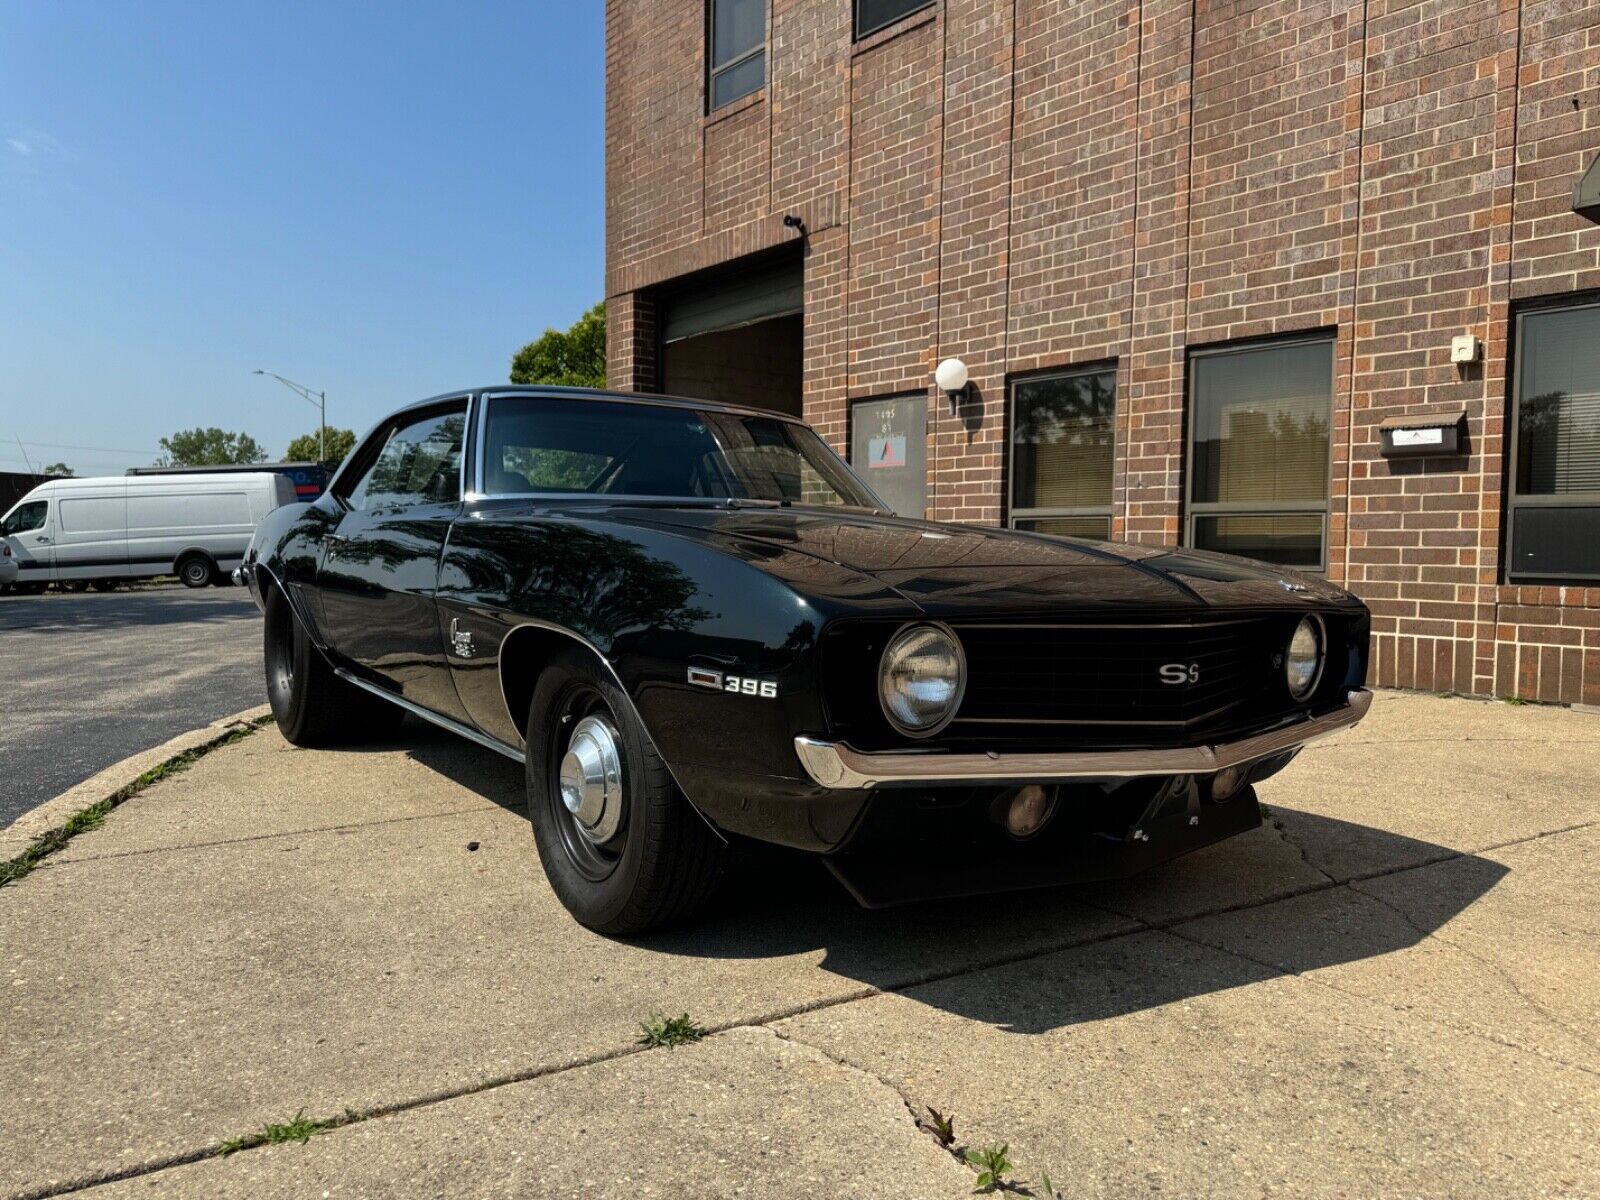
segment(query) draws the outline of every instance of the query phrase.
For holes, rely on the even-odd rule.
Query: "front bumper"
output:
[[[832,789],[872,789],[880,787],[1042,782],[1094,778],[1099,779],[1212,774],[1228,767],[1247,764],[1336,733],[1357,724],[1369,710],[1373,696],[1366,688],[1349,691],[1346,704],[1329,713],[1233,742],[1207,746],[1155,749],[1021,753],[956,754],[920,751],[860,752],[844,744],[802,736],[794,738],[795,749],[810,779]]]

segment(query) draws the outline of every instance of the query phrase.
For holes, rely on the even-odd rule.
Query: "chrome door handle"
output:
[[[45,544],[50,543],[51,539],[46,536],[40,536],[35,539],[36,544]]]

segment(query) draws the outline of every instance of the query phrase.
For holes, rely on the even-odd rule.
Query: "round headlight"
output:
[[[1306,617],[1299,622],[1290,640],[1285,658],[1286,681],[1291,694],[1295,700],[1305,700],[1310,696],[1319,681],[1324,660],[1324,635],[1321,621],[1314,617]]]
[[[953,634],[940,626],[923,624],[904,628],[890,640],[879,663],[879,698],[886,717],[898,731],[914,736],[927,736],[938,731],[953,717],[964,690],[965,663],[960,644]]]

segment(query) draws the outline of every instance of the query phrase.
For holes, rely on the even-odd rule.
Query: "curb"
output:
[[[74,814],[113,795],[138,780],[144,773],[186,752],[209,746],[229,736],[235,730],[270,714],[270,706],[263,704],[242,711],[177,736],[160,745],[133,755],[105,769],[22,815],[10,826],[0,831],[0,862],[5,862],[23,853],[38,836],[58,827]]]

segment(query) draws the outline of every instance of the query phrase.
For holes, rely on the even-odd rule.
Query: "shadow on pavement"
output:
[[[164,589],[143,591],[36,596],[8,595],[0,599],[0,628],[15,631],[44,632],[61,629],[78,634],[103,629],[127,630],[154,629],[172,625],[237,621],[241,617],[258,617],[258,612],[246,589],[233,588],[214,590]]]
[[[1018,1033],[1033,1033],[1129,1014],[1278,977],[1389,954],[1415,945],[1493,888],[1509,869],[1498,863],[1383,830],[1274,806],[1293,821],[1298,847],[1263,829],[1116,884],[1118,900],[1105,902],[1106,885],[1089,884],[873,910],[859,908],[816,857],[775,847],[741,842],[721,893],[689,927],[630,941],[641,953],[690,958],[764,960],[822,953],[821,968],[878,989],[898,989],[919,985],[917,1001]],[[1384,861],[1417,865],[1453,859],[1447,878],[1431,877],[1430,887],[1449,890],[1432,896],[1425,915],[1358,917],[1336,904],[1312,905],[1299,925],[1276,902],[1308,889],[1300,847],[1331,847],[1355,838],[1384,851]],[[416,761],[510,811],[525,813],[521,767],[443,732],[410,720],[392,745],[405,746]],[[1178,876],[1196,903],[1154,926],[1158,929],[1227,910],[1230,943],[1256,947],[1249,956],[1220,952],[1135,924],[1116,908],[1146,887],[1153,897]],[[1038,962],[1038,986],[978,982],[964,973],[1025,959]],[[1067,979],[1060,964],[1040,962],[1036,956],[1078,947]],[[1248,853],[1242,844],[1249,838],[1273,839],[1265,861],[1260,841]],[[1253,872],[1247,899],[1240,903],[1240,872]],[[1352,896],[1342,887],[1327,887],[1330,895]]]

